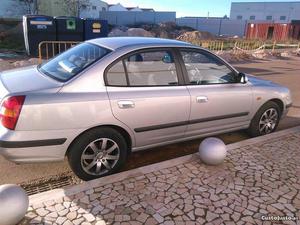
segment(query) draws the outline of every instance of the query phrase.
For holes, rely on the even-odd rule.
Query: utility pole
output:
[[[80,0],[76,0],[77,2],[76,1],[77,9],[77,17],[80,17]]]

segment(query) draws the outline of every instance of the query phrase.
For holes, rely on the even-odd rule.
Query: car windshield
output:
[[[39,68],[41,72],[57,80],[62,81],[66,81],[70,79],[89,66],[110,52],[110,50],[104,48],[93,44],[87,43],[82,43],[72,48],[52,59],[48,62],[40,66]]]

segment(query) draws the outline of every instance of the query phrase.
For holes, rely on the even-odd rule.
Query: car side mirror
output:
[[[238,76],[240,83],[244,83],[243,84],[247,83],[248,79],[245,73],[240,72],[238,75]]]
[[[169,64],[167,63],[172,63],[173,61],[171,56],[169,55],[164,55],[162,59],[163,62]]]

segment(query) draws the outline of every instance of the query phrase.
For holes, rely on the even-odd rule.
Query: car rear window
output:
[[[82,43],[68,50],[52,59],[38,68],[43,73],[57,80],[64,82],[70,79],[75,76],[83,70],[106,55],[111,51],[107,49],[90,43]]]

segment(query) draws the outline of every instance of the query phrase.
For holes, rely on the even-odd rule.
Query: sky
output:
[[[229,16],[230,12],[230,8],[231,2],[260,2],[256,0],[233,0],[235,1],[227,0],[103,0],[108,3],[111,4],[121,3],[123,6],[130,7],[134,7],[138,6],[141,8],[153,8],[157,11],[176,11],[176,17],[191,16],[207,16],[209,12],[210,17],[217,17],[226,15]],[[300,0],[279,0],[281,2],[285,2],[298,1]],[[273,2],[278,0],[264,0],[264,2]]]

